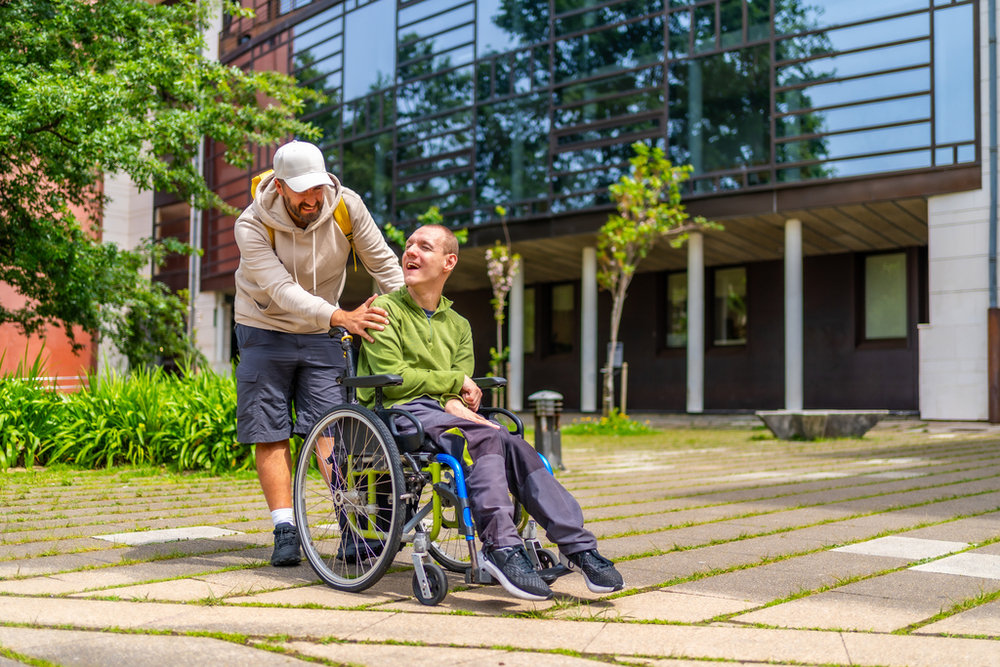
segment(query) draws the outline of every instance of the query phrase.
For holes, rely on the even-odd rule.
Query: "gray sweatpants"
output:
[[[456,417],[444,411],[437,402],[428,398],[422,398],[394,407],[411,412],[422,424],[425,432],[441,451],[463,461],[466,445],[473,464],[466,474],[467,490],[473,515],[484,549],[518,546],[522,543],[513,520],[513,505],[507,491],[514,495],[526,510],[545,530],[548,538],[559,546],[561,552],[567,555],[596,548],[596,537],[583,527],[584,520],[581,507],[572,495],[547,471],[537,453],[526,441],[502,428],[498,430],[488,426]],[[396,423],[402,432],[413,432],[413,427],[407,420],[399,418]],[[447,432],[457,428],[463,435]]]

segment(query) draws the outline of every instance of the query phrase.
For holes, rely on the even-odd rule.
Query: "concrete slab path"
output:
[[[174,475],[155,470],[69,471],[7,471],[0,480],[0,667],[25,663],[59,665],[341,664],[407,667],[469,665],[582,667],[596,663],[691,667],[713,660],[733,665],[858,665],[904,667],[995,667],[1000,659],[1000,433],[978,425],[886,420],[863,439],[804,443],[773,440],[748,417],[657,417],[660,434],[633,438],[564,438],[565,486],[580,499],[589,525],[627,580],[625,592],[603,597],[590,593],[579,576],[564,577],[554,585],[555,599],[538,604],[518,600],[498,587],[466,586],[459,575],[449,575],[449,595],[437,608],[420,605],[411,594],[412,569],[405,551],[382,581],[363,593],[344,593],[322,585],[307,564],[279,570],[268,565],[271,538],[268,512],[253,476]]]

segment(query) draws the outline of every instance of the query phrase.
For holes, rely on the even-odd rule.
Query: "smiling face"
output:
[[[442,288],[444,283],[457,261],[457,255],[450,249],[448,230],[439,226],[431,225],[418,228],[407,240],[401,263],[405,284],[410,288],[436,284],[439,280]]]
[[[317,186],[300,193],[294,191],[281,181],[276,182],[279,194],[281,195],[287,209],[298,226],[305,227],[319,218],[325,196],[325,186]]]

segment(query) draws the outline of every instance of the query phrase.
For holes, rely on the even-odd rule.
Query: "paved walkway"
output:
[[[738,664],[995,667],[1000,660],[1000,432],[983,425],[887,421],[865,439],[812,443],[775,441],[747,416],[696,419],[680,416],[656,418],[672,429],[654,437],[566,439],[562,480],[580,500],[604,553],[618,562],[629,588],[603,599],[590,593],[577,575],[558,580],[555,599],[545,603],[520,602],[498,587],[467,587],[456,577],[443,605],[423,608],[412,596],[406,553],[380,584],[361,594],[341,593],[320,585],[309,567],[270,568],[270,520],[253,476],[175,476],[146,471],[10,473],[0,477],[0,667],[31,660],[60,665],[331,664],[428,666],[617,664],[692,667],[713,659]],[[139,533],[125,545],[100,537],[119,533]]]

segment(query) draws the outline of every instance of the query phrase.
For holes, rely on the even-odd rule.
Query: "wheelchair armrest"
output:
[[[488,419],[495,414],[502,414],[509,418],[516,426],[515,434],[521,437],[524,437],[524,429],[523,422],[514,413],[503,408],[485,407],[481,407],[479,413]]]
[[[472,378],[473,382],[480,388],[495,388],[504,387],[508,384],[506,378],[494,377],[479,377],[477,378]]]
[[[341,382],[344,386],[356,388],[370,388],[402,385],[403,379],[397,375],[385,374],[387,375],[381,375],[361,376],[342,378]]]
[[[424,443],[425,435],[422,424],[413,414],[403,410],[391,408],[384,408],[378,412],[378,415],[387,426],[396,443],[404,454],[418,452]],[[404,434],[400,432],[393,416],[400,416],[411,422],[416,429],[416,433]]]

